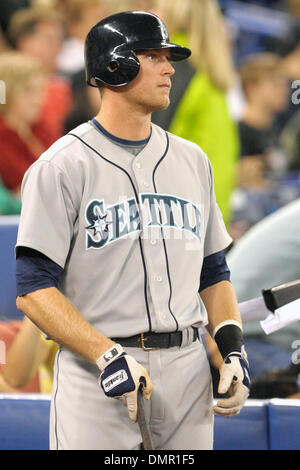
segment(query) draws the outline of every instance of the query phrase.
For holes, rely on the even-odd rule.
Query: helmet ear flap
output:
[[[117,60],[111,60],[107,66],[107,70],[112,73],[116,72],[119,68],[119,64]]]
[[[108,86],[113,86],[117,87],[126,85],[136,77],[139,71],[140,67],[140,63],[137,57],[133,51],[129,50],[125,51],[121,51],[106,57],[100,65],[98,62],[96,73],[94,78],[97,85]]]
[[[117,60],[113,59],[112,58],[105,66],[105,70],[101,72],[101,74],[102,76],[104,72],[107,76],[108,72],[109,74],[113,74],[117,72],[120,66],[119,62]],[[97,87],[102,87],[106,84],[111,84],[109,83],[112,79],[110,81],[108,77],[105,82],[101,79],[99,77],[95,77],[91,79],[92,86],[94,86],[95,83]]]

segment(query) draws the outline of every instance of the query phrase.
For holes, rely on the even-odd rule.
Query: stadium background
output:
[[[233,281],[240,302],[259,296],[262,289],[300,278],[298,222],[299,218],[300,130],[299,100],[300,79],[300,0],[219,0],[185,0],[180,2],[174,1],[165,20],[174,37],[186,43],[194,44],[204,38],[189,69],[178,70],[174,99],[176,104],[166,113],[153,115],[153,120],[171,131],[200,144],[212,160],[218,201],[234,243],[227,252]],[[86,88],[84,80],[83,38],[97,17],[127,9],[148,9],[159,13],[168,0],[153,1],[107,0],[1,0],[0,19],[0,316],[0,449],[47,449],[49,396],[51,389],[51,374],[56,345],[44,345],[44,340],[36,330],[25,329],[23,315],[15,308],[14,247],[21,207],[20,186],[23,174],[43,150],[70,129],[92,117],[100,103],[98,95]],[[267,338],[257,321],[245,326],[245,336],[252,369],[253,386],[250,398],[240,415],[229,420],[216,417],[215,449],[299,449],[300,414],[299,361],[300,330],[299,321]],[[19,353],[17,340],[22,332],[36,361],[20,382],[6,382],[5,369],[13,358],[7,354],[15,344],[14,361]],[[213,379],[218,380],[213,347],[206,338]],[[197,10],[194,20],[189,19],[188,7],[191,3]],[[186,24],[175,22],[180,7]]]

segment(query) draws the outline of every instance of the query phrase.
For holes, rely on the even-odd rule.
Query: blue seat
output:
[[[16,307],[16,292],[15,269],[15,263],[14,250],[16,242],[19,220],[19,216],[0,216],[0,321],[13,320],[21,320],[24,316]]]
[[[270,399],[268,409],[269,415],[270,441],[270,450],[300,450],[300,399]]]
[[[39,394],[0,394],[0,450],[49,450],[49,424],[50,396]]]
[[[267,402],[263,400],[248,400],[239,415],[234,416],[229,419],[221,416],[215,416],[215,427],[214,450],[268,450],[269,446],[268,433],[268,421]]]

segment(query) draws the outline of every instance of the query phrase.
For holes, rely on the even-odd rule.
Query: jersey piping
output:
[[[61,348],[60,348],[57,354],[56,359],[57,372],[56,377],[56,389],[54,393],[54,399],[53,397],[54,407],[54,420],[55,422],[54,427],[54,431],[56,442],[56,450],[58,450],[58,441],[57,422],[57,417],[56,402],[58,390],[58,386],[59,380],[58,382],[59,370],[59,358],[61,350]]]
[[[139,244],[144,273],[144,295],[146,306],[148,322],[150,333],[152,330],[152,324],[147,293],[147,272],[144,254],[141,239],[141,234],[139,237]],[[139,199],[135,186],[131,177],[127,171],[123,168],[115,163],[111,161],[102,155],[95,149],[86,142],[80,137],[72,133],[67,134],[75,137],[79,140],[85,145],[92,150],[103,159],[107,162],[118,168],[126,174],[129,179],[133,189],[137,203]],[[164,153],[160,160],[163,160],[168,151],[169,147],[169,139],[166,133],[167,139],[167,145]],[[172,313],[173,318],[175,319],[173,315]]]
[[[169,266],[168,258],[165,240],[163,235],[162,222],[161,211],[159,208],[159,219],[160,217],[161,226],[160,230],[162,234],[162,239],[164,250],[166,262],[167,274],[170,292],[168,303],[168,305],[169,311],[174,320],[176,325],[176,330],[174,331],[178,331],[178,323],[171,309],[172,289]],[[166,156],[168,152],[169,146],[169,137],[167,133],[166,132],[167,143],[167,147],[164,154],[161,158],[156,164],[153,171],[152,178],[153,185],[155,193],[157,194],[157,190],[155,182],[155,174],[157,169],[159,165],[164,159]]]

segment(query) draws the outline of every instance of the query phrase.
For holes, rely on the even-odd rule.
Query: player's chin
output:
[[[170,104],[170,100],[168,97],[164,97],[164,98],[157,100],[156,101],[151,103],[151,108],[152,112],[163,110],[167,108],[168,108],[169,104]]]

